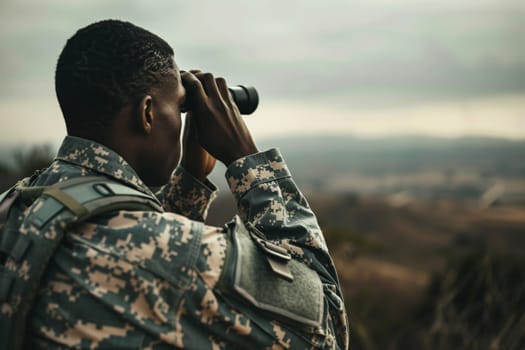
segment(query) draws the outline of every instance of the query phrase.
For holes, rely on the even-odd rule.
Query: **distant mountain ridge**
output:
[[[508,193],[525,198],[525,140],[514,140],[478,137],[444,138],[413,136],[402,136],[379,138],[371,138],[331,136],[332,137],[320,136],[316,137],[301,137],[279,138],[260,142],[261,150],[275,145],[282,151],[296,181],[304,191],[330,193],[351,192],[355,193],[394,196],[398,202],[400,197],[404,201],[413,198],[456,198],[482,200],[486,192],[493,187],[504,188],[500,195],[505,197]]]
[[[383,171],[404,173],[425,168],[464,167],[488,168],[497,174],[512,176],[525,176],[525,140],[518,141],[505,139],[475,137],[453,138],[444,138],[413,136],[402,136],[378,138],[365,138],[350,136],[318,136],[314,137],[299,137],[277,138],[260,142],[261,148],[278,147],[283,153],[290,164],[301,168],[311,162],[316,162],[316,169],[324,165],[330,169],[376,174]]]
[[[355,169],[356,164],[363,169],[373,169],[377,164],[390,165],[396,168],[396,164],[404,166],[414,166],[436,162],[441,166],[445,164],[479,164],[485,162],[513,163],[519,169],[525,168],[525,140],[512,140],[500,138],[474,137],[446,138],[418,136],[393,136],[377,138],[367,138],[350,135],[346,136],[321,135],[317,136],[295,136],[264,139],[258,142],[260,150],[276,147],[282,151],[288,162],[299,164],[306,161],[315,161],[321,164],[332,164],[336,160],[336,165],[342,169],[349,168]],[[14,150],[30,147],[26,145],[5,145],[0,148],[0,163],[12,164]],[[60,143],[55,143],[51,149],[58,149]],[[505,168],[514,166],[506,163]]]
[[[280,149],[293,174],[294,178],[303,190],[328,192],[333,191],[341,191],[390,195],[396,193],[408,193],[412,196],[433,196],[445,194],[462,197],[479,198],[491,187],[498,183],[510,188],[525,188],[525,140],[514,140],[478,137],[446,138],[415,136],[401,136],[377,138],[366,138],[354,136],[340,136],[320,135],[318,136],[296,136],[265,139],[258,142],[259,149],[263,150],[273,147]],[[13,166],[13,155],[17,147],[0,147],[0,164]],[[225,187],[224,175],[225,167],[219,164],[210,178],[221,187]],[[58,145],[50,148],[57,149]]]

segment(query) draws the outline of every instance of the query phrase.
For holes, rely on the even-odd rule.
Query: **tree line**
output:
[[[6,161],[0,162],[0,193],[8,189],[12,186],[19,180],[25,177],[31,176],[34,172],[40,169],[45,168],[53,161],[54,153],[51,145],[37,145],[25,148],[16,149],[12,155],[12,164],[8,164]]]

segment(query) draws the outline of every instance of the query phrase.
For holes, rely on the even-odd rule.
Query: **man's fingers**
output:
[[[223,100],[231,107],[233,99],[229,90],[228,89],[227,84],[224,78],[220,77],[219,77],[217,78],[216,79],[216,83]]]
[[[206,73],[194,68],[188,72],[182,72],[181,75],[182,81],[187,90],[188,102],[189,108],[198,108],[199,104],[205,103],[209,103],[215,100],[218,104],[225,103],[231,108],[231,101],[225,80],[222,78],[216,78],[210,73]],[[197,96],[193,97],[193,93],[197,93]]]
[[[188,72],[181,73],[182,82],[187,91],[186,97],[190,100],[186,102],[190,108],[194,108],[201,105],[206,102],[207,96],[203,86],[200,80],[193,74]]]
[[[217,100],[221,99],[221,95],[214,77],[211,73],[203,73],[201,72],[194,75],[200,80],[205,91],[207,95],[208,96],[213,99],[217,99]]]

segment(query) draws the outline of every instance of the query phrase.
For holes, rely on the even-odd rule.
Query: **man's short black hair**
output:
[[[83,136],[103,131],[112,125],[113,116],[127,104],[137,102],[153,88],[158,87],[173,78],[175,72],[174,53],[169,44],[151,32],[127,22],[115,20],[104,20],[87,26],[77,31],[67,42],[57,62],[55,77],[55,87],[58,100],[70,135]]]

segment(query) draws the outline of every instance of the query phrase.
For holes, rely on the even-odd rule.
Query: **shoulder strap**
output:
[[[75,218],[75,222],[80,222],[97,215],[114,210],[141,210],[163,212],[162,204],[154,197],[125,185],[100,177],[82,177],[64,181],[53,186],[43,187],[22,187],[18,188],[23,199],[30,202],[39,197],[44,197],[42,207],[28,218],[36,226],[40,228],[47,224],[49,220],[59,214],[64,212]]]
[[[33,304],[42,278],[50,260],[62,240],[67,227],[104,213],[120,210],[164,211],[157,198],[103,177],[83,177],[64,181],[51,186],[39,187],[16,186],[0,203],[0,348],[13,349],[22,349],[27,317]],[[51,226],[54,234],[49,234]],[[23,217],[21,221],[14,216]],[[20,233],[23,226],[24,234]]]

